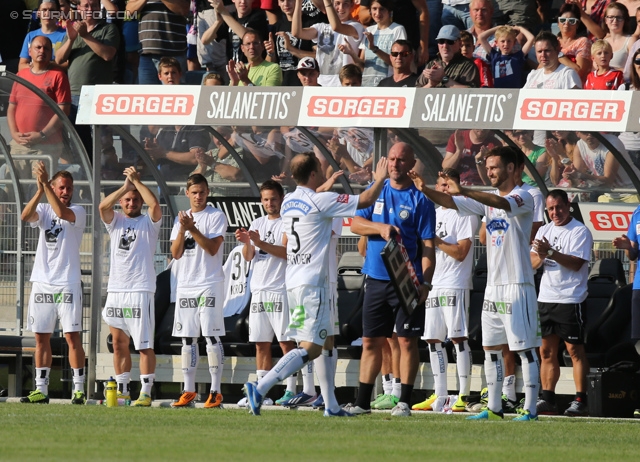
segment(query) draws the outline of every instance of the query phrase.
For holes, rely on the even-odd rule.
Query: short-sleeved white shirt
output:
[[[75,214],[75,223],[60,219],[54,212],[50,204],[37,204],[36,210],[38,220],[30,224],[32,228],[40,228],[38,245],[30,281],[56,285],[76,284],[81,282],[80,261],[80,247],[86,222],[86,212],[84,208],[78,205],[70,205],[69,209]]]
[[[359,196],[326,192],[318,193],[308,188],[298,186],[295,191],[286,195],[281,208],[285,231],[287,235],[287,259],[286,286],[288,290],[304,285],[325,286],[328,282],[329,252],[333,219],[337,217],[353,217],[358,207]]]
[[[518,187],[521,189],[526,191],[533,197],[534,203],[534,215],[533,222],[544,222],[545,220],[544,214],[545,208],[543,195],[539,188],[533,186],[526,183],[524,183]]]
[[[275,256],[259,249],[255,247],[255,255],[253,259],[253,274],[252,278],[253,282],[251,288],[253,292],[266,291],[280,291],[284,289],[285,285],[286,260]],[[270,221],[267,215],[254,220],[249,229],[258,231],[261,240],[272,245],[283,245],[284,225],[281,217]]]
[[[340,52],[339,45],[348,43],[354,51],[358,51],[360,43],[363,39],[364,26],[356,21],[349,20],[344,23],[354,27],[357,31],[358,35],[357,39],[333,31],[331,25],[326,23],[317,23],[310,26],[317,30],[317,37],[312,41],[317,45],[316,56],[320,70],[320,74],[318,78],[318,83],[324,87],[337,87],[341,86],[338,74],[343,66],[349,64],[353,64],[353,59],[350,54]]]
[[[436,235],[446,243],[455,244],[462,240],[469,239],[472,245],[464,261],[460,262],[436,247],[436,266],[432,283],[434,287],[450,289],[472,289],[472,274],[474,254],[474,239],[480,218],[476,215],[462,216],[454,209],[439,207],[436,211]]]
[[[574,271],[560,264],[554,260],[547,258],[544,261],[544,271],[541,281],[538,301],[549,303],[582,303],[587,297],[588,263],[583,264],[579,271]],[[590,259],[593,242],[592,235],[588,228],[577,220],[572,218],[570,222],[563,226],[557,226],[553,223],[546,224],[537,231],[535,239],[540,239],[544,237],[551,243],[551,248],[563,254],[580,258],[588,262]]]
[[[141,215],[134,218],[130,218],[120,212],[116,211],[110,224],[104,223],[111,239],[110,252],[110,266],[108,288],[108,292],[155,292],[156,284],[156,276],[153,258],[155,251],[162,220],[155,222],[147,215]]]
[[[195,241],[190,232],[186,230],[184,238],[184,249],[182,258],[175,260],[178,288],[203,288],[210,287],[217,282],[224,281],[223,266],[223,249],[222,245],[214,256],[210,255]],[[196,227],[206,238],[211,239],[224,235],[227,229],[227,219],[223,212],[208,203],[204,210],[194,213],[190,210],[186,212],[192,216]],[[177,239],[180,227],[179,218],[176,217],[170,238],[171,242]]]
[[[330,243],[329,254],[329,283],[337,283],[338,276],[338,272],[337,270],[338,266],[337,249],[338,241],[342,234],[343,222],[343,218],[334,218],[332,225],[332,235]]]
[[[582,83],[580,78],[576,71],[562,64],[560,64],[558,68],[553,72],[545,74],[544,69],[538,69],[529,73],[524,89],[563,89],[582,88]]]
[[[225,287],[224,309],[223,310],[224,317],[232,316],[241,312],[247,305],[251,297],[250,290],[253,268],[252,262],[245,260],[242,254],[243,245],[238,245],[230,252],[224,265]]]
[[[530,236],[533,220],[533,199],[531,195],[517,186],[507,196],[503,196],[510,204],[511,212],[487,206],[470,198],[454,196],[453,198],[459,211],[462,215],[486,215],[488,278],[487,285],[492,286],[511,284],[533,284],[533,271],[530,263],[529,248]]]

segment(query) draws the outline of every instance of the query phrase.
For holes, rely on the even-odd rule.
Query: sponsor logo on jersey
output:
[[[215,297],[208,297],[203,296],[195,298],[180,298],[177,305],[181,308],[188,308],[211,307],[215,307]]]
[[[506,220],[501,218],[497,219],[493,219],[487,224],[486,229],[490,233],[491,237],[492,245],[500,248],[503,244],[505,235],[510,225]]]
[[[120,318],[141,319],[141,308],[124,308],[106,307],[106,316],[114,318]]]
[[[345,203],[345,204],[349,202],[349,195],[345,194],[341,194],[337,196],[336,202],[341,203]]]
[[[430,297],[426,299],[425,304],[426,308],[431,308],[444,307],[451,306],[449,307],[457,306],[457,295],[440,295],[442,296]]]
[[[251,303],[251,312],[256,313],[264,312],[271,313],[275,312],[279,313],[283,311],[283,306],[282,302],[258,302],[256,303]]]
[[[286,202],[282,205],[281,212],[283,214],[291,210],[297,210],[301,212],[306,216],[311,210],[311,206],[305,202],[297,199],[293,199]]]
[[[34,293],[34,303],[60,304],[64,303],[67,304],[73,304],[73,293]]]
[[[509,197],[512,197],[514,199],[518,207],[522,207],[524,205],[524,201],[519,195],[515,194],[514,194]]]
[[[482,310],[484,311],[501,314],[508,314],[508,315],[512,314],[512,303],[508,302],[502,302],[500,301],[496,302],[485,300],[483,302],[483,306]]]

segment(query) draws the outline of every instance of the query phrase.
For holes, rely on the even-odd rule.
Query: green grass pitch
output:
[[[463,415],[416,414],[409,418],[392,418],[386,412],[352,418],[324,418],[320,412],[263,410],[263,416],[254,417],[244,410],[226,410],[151,408],[107,408],[103,406],[35,405],[0,403],[0,460],[66,460],[138,460],[297,461],[362,460],[371,461],[434,460],[563,460],[638,460],[640,422],[626,420],[543,418],[538,422],[468,422]]]

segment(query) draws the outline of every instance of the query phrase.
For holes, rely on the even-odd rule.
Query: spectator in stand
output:
[[[142,132],[146,152],[157,162],[159,170],[167,180],[184,180],[198,163],[196,155],[204,153],[205,148],[209,145],[209,135],[203,127],[174,125],[176,126],[150,126]],[[180,85],[182,70],[178,59],[167,57],[160,60],[158,78],[165,85]]]
[[[557,37],[549,32],[543,31],[536,36],[535,45],[536,57],[541,66],[536,70],[532,71],[527,77],[527,81],[524,88],[531,89],[565,89],[582,88],[582,83],[578,74],[572,69],[559,62],[560,45]]]
[[[490,64],[480,58],[475,58],[474,53],[475,47],[473,34],[465,30],[460,32],[461,39],[461,54],[466,57],[473,60],[478,70],[480,81],[480,88],[489,88],[493,87],[493,78]]]
[[[470,0],[442,0],[442,25],[452,25],[461,30],[473,27],[473,23],[470,12]]]
[[[59,168],[57,163],[63,153],[64,147],[60,119],[43,100],[21,84],[15,83],[11,92],[7,113],[7,121],[11,135],[10,147],[12,155],[50,155],[54,163],[49,167],[56,172]],[[45,35],[34,37],[29,46],[29,54],[32,61],[30,66],[18,72],[18,76],[33,84],[47,94],[60,108],[65,114],[69,114],[71,99],[69,82],[65,73],[58,68],[51,66],[51,56],[52,44],[50,39]],[[18,175],[20,179],[29,178],[32,170],[31,163],[23,160],[17,160]]]
[[[573,149],[574,149],[578,139],[574,132],[562,131],[553,131],[548,133],[545,142],[546,151],[549,156],[549,178],[552,185],[560,187],[572,187],[572,182],[562,176],[565,169],[572,164]]]
[[[230,183],[244,180],[244,176],[236,160],[218,138],[212,136],[215,147],[205,152],[198,151],[195,156],[199,166],[190,174],[202,174],[212,186],[211,196],[229,196],[238,195],[240,189],[231,187],[221,186],[220,183]],[[243,149],[234,146],[233,131],[231,127],[222,126],[214,128],[236,151],[239,157],[243,159]]]
[[[478,39],[478,36],[483,32],[492,28],[492,18],[494,10],[493,4],[491,0],[472,0],[470,7],[470,15],[473,25],[467,31],[471,33],[475,40],[475,47],[474,56],[487,61],[486,53],[483,48]],[[491,45],[494,46],[495,37],[489,37],[488,40]]]
[[[19,71],[29,67],[31,60],[29,49],[31,43],[36,36],[45,36],[50,39],[52,46],[52,55],[49,60],[55,59],[55,51],[60,48],[67,32],[56,24],[58,17],[51,12],[59,13],[60,7],[56,0],[43,0],[38,9],[38,17],[40,20],[41,28],[28,33],[24,40],[21,53],[20,51]]]
[[[533,143],[532,139],[533,131],[527,130],[515,130],[508,133],[512,139],[518,146],[523,153],[535,167],[537,171],[549,186],[548,178],[549,172],[548,169],[549,157],[544,146],[538,146]],[[532,186],[538,186],[536,181],[525,166],[525,170],[522,174],[522,181]]]
[[[441,20],[441,0],[405,0],[396,1],[392,9],[394,22],[404,27],[408,40],[414,48],[417,66],[423,66],[428,60],[430,55],[435,55],[437,51],[435,37],[442,25]],[[361,24],[368,26],[372,24],[371,8],[372,0],[360,0],[359,19]]]
[[[588,31],[588,39],[591,40],[602,38],[606,35],[601,26],[604,21],[605,9],[612,0],[566,0],[566,3],[571,4],[575,4],[579,7],[581,12],[580,19],[585,25]]]
[[[561,63],[575,70],[584,82],[592,67],[590,50],[591,42],[585,37],[578,34],[581,12],[580,8],[576,4],[564,3],[559,10],[558,25],[560,31],[559,38],[561,46],[561,51],[564,56],[560,58]]]
[[[297,70],[298,78],[302,85],[303,86],[320,86],[318,83],[318,78],[320,74],[318,64],[316,60],[312,57],[305,57],[298,61]]]
[[[494,15],[497,24],[507,24],[515,26],[521,26],[525,27],[529,30],[539,30],[540,18],[537,12],[537,4],[536,0],[495,0],[496,11]]]
[[[460,172],[460,184],[465,186],[489,184],[489,181],[484,163],[484,155],[486,151],[502,145],[493,135],[491,130],[477,129],[472,130],[456,130],[450,137],[447,145],[445,157],[442,162],[442,169],[451,168]]]
[[[207,74],[206,74],[203,79],[202,84],[204,86],[218,86],[225,85],[222,75],[217,73],[212,72]]]
[[[389,77],[383,79],[378,83],[377,87],[415,87],[418,77],[416,73],[412,72],[412,66],[414,55],[411,45],[407,40],[401,39],[394,42],[389,53],[393,74]]]
[[[313,43],[309,40],[302,40],[292,35],[291,30],[292,21],[295,7],[295,0],[279,0],[279,5],[282,13],[269,34],[269,40],[265,41],[265,46],[267,53],[267,61],[278,63],[282,70],[284,86],[301,86],[301,82],[298,78],[297,65],[300,59],[307,57],[314,58]],[[305,16],[303,13],[303,23],[305,23]]]
[[[228,78],[226,71],[228,60],[226,53],[227,46],[226,39],[215,40],[221,27],[225,24],[220,16],[207,0],[196,0],[196,11],[197,15],[195,21],[197,36],[197,40],[196,44],[198,59],[202,67],[209,71],[220,74],[224,82],[228,84]]]
[[[339,74],[340,83],[342,87],[358,87],[362,86],[362,72],[358,66],[354,64],[345,65],[340,71]]]
[[[627,151],[635,166],[640,169],[640,132],[624,132],[619,135],[619,138],[623,143]],[[632,67],[630,73],[630,83],[620,86],[617,90],[631,90],[636,91],[640,90],[640,49],[637,49],[632,56]]]
[[[535,38],[528,30],[522,27],[499,26],[483,32],[477,37],[480,43],[489,56],[493,78],[494,88],[521,88],[524,82],[524,69],[526,61],[526,55],[529,51]],[[514,46],[517,42],[518,31],[526,37],[526,43],[522,46],[521,50],[514,50]],[[493,48],[489,43],[488,39],[491,35],[494,35],[496,44]]]
[[[209,2],[216,10],[220,18],[225,22],[228,27],[219,29],[216,40],[226,39],[227,53],[227,59],[235,61],[237,63],[247,61],[242,49],[242,38],[249,28],[256,31],[260,37],[268,37],[268,23],[265,11],[258,9],[253,9],[251,0],[233,0],[236,10],[234,13],[230,13],[221,0],[209,0]]]
[[[187,49],[187,17],[190,11],[190,0],[129,0],[126,7],[126,11],[131,14],[138,13],[139,28],[138,35],[141,46],[138,74],[139,83],[145,85],[161,83],[158,77],[159,69],[158,64],[163,57],[174,57],[180,64],[182,69],[187,69],[186,55]]]
[[[236,62],[230,59],[227,71],[230,79],[230,86],[280,86],[282,83],[282,71],[278,64],[266,61],[263,57],[264,50],[264,45],[258,32],[248,28],[242,38],[242,43],[241,48],[248,61],[247,66],[242,62]]]
[[[114,58],[119,45],[120,35],[116,26],[100,20],[97,14],[100,10],[100,0],[80,0],[77,12],[81,19],[68,23],[67,32],[67,37],[56,54],[56,61],[60,66],[68,61],[68,74],[71,91],[71,109],[69,118],[74,124],[76,118],[81,89],[83,85],[111,84],[113,80],[115,63]],[[75,128],[79,135],[87,152],[90,156],[93,151],[93,146],[90,125],[76,125]]]
[[[623,72],[620,70],[611,68],[610,64],[613,54],[611,46],[607,41],[600,39],[595,41],[591,48],[591,54],[595,69],[588,75],[584,85],[584,89],[593,90],[616,90],[624,83]]]
[[[330,24],[322,23],[317,23],[305,28],[302,23],[302,0],[296,0],[296,4],[292,22],[292,35],[304,40],[312,40],[317,44],[316,57],[320,67],[319,83],[323,86],[340,86],[338,74],[344,65],[353,63],[353,58],[341,50],[346,50],[345,43],[351,50],[357,50],[363,38],[364,29],[361,24],[352,20],[350,15],[353,5],[351,0],[328,0],[323,1]]]
[[[624,72],[625,79],[627,82],[630,78],[630,73],[633,66],[633,57],[638,49],[640,49],[640,40],[637,40],[632,46],[630,50],[623,70]],[[636,29],[634,35],[640,36],[640,5],[635,12]]]
[[[604,38],[611,44],[613,52],[613,57],[611,60],[611,67],[622,69],[625,65],[632,46],[638,40],[640,33],[636,28],[634,35],[626,33],[630,23],[629,13],[625,5],[615,2],[611,2],[607,7],[605,11],[605,19],[603,29],[606,34]]]
[[[462,88],[466,87],[479,88],[480,82],[478,71],[473,61],[461,55],[460,50],[460,31],[454,26],[443,26],[437,36],[437,40],[439,52],[438,57],[429,62],[418,79],[417,83],[417,87],[437,88]]]
[[[406,32],[404,27],[392,21],[392,15],[393,5],[390,0],[373,0],[371,4],[371,14],[375,24],[368,27],[364,33],[366,39],[360,43],[360,49],[352,54],[355,63],[363,69],[363,86],[376,86],[383,78],[390,77],[393,73],[389,53],[394,42],[400,39],[406,39]]]

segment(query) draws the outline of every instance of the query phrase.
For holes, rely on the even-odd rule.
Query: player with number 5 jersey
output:
[[[357,209],[370,207],[380,194],[387,172],[387,158],[381,158],[376,167],[373,185],[358,196],[316,191],[325,181],[321,172],[320,163],[313,153],[297,154],[291,161],[290,170],[298,188],[284,198],[281,210],[286,237],[287,253],[286,284],[290,314],[290,324],[286,335],[296,340],[300,346],[287,353],[259,382],[247,382],[244,389],[251,413],[259,415],[263,398],[272,386],[301,369],[307,363],[319,357],[323,360],[315,363],[321,391],[325,401],[325,416],[351,416],[340,408],[334,394],[335,363],[332,357],[333,343],[333,329],[329,298],[329,250],[334,217],[349,217],[354,215]]]

